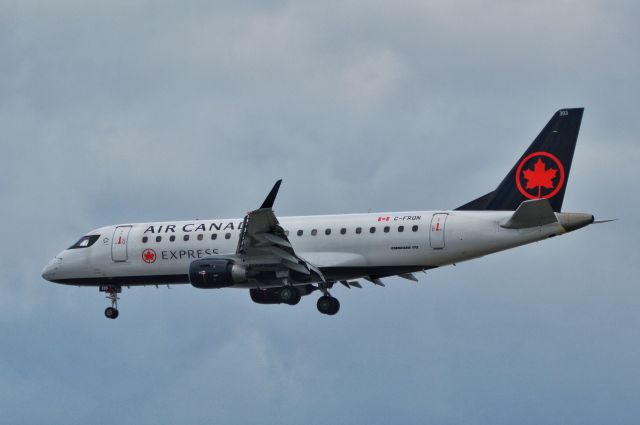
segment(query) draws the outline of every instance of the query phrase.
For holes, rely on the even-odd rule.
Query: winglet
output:
[[[271,209],[273,206],[276,197],[280,186],[283,179],[279,179],[275,184],[265,199],[260,209],[267,208]]]

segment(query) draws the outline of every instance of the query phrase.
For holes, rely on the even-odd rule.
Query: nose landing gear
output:
[[[107,307],[104,312],[105,316],[110,319],[115,319],[119,316],[119,312],[117,308],[117,303],[119,299],[118,294],[122,292],[122,288],[119,286],[108,285],[104,285],[99,288],[100,292],[104,292],[107,293],[106,298],[111,301],[111,307]]]

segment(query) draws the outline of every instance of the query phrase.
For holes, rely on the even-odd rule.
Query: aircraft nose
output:
[[[48,281],[52,281],[55,277],[56,273],[58,270],[62,262],[61,258],[56,257],[47,264],[42,271],[42,278]]]
[[[49,264],[47,265],[46,265],[42,271],[42,278],[48,281],[50,281],[52,277],[52,268]]]

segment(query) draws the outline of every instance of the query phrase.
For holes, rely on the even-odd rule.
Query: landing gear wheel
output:
[[[104,313],[107,318],[111,319],[115,319],[118,317],[119,313],[119,312],[116,308],[112,307],[107,307]]]
[[[331,315],[335,315],[339,311],[340,307],[339,300],[331,296],[326,295],[319,298],[317,302],[317,307],[319,311],[323,314]]]
[[[302,296],[297,288],[296,287],[295,293],[295,297],[287,304],[291,305],[295,305],[299,303],[302,297]]]
[[[290,286],[284,286],[280,291],[280,300],[284,303],[291,305],[295,305],[299,303],[301,296],[297,288]]]
[[[326,314],[330,315],[334,315],[337,314],[340,308],[340,304],[337,298],[331,297],[330,297],[332,305],[330,311]]]

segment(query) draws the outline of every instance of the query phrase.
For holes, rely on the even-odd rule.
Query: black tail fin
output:
[[[559,212],[561,209],[584,108],[575,108],[558,110],[530,146],[495,190],[460,207],[455,210],[516,210],[523,201],[530,199],[547,198],[555,212]]]

